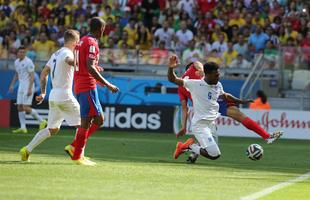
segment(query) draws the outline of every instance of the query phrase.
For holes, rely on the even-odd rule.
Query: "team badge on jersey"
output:
[[[89,49],[90,54],[91,53],[95,53],[95,48],[96,50],[95,46],[90,46]]]

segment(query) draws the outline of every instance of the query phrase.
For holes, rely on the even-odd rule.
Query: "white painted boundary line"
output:
[[[255,200],[262,197],[267,195],[275,191],[293,184],[297,183],[310,178],[310,172],[305,174],[304,174],[294,179],[289,180],[287,181],[273,186],[265,189],[259,192],[249,195],[250,196],[241,197],[241,200]]]

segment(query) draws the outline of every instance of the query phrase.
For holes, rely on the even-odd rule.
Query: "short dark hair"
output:
[[[99,17],[93,17],[92,19],[91,17],[90,24],[90,32],[92,33],[96,32],[101,29],[101,27],[105,25],[106,24],[104,20]]]
[[[206,63],[205,63],[203,67],[204,69],[204,73],[207,74],[218,70],[219,68],[218,64],[217,64],[213,62],[208,62]]]
[[[21,45],[18,49],[18,51],[21,50],[25,50],[27,48],[25,46]]]
[[[74,40],[80,35],[78,31],[71,29],[69,29],[65,31],[64,36],[64,40],[65,42],[69,41]]]

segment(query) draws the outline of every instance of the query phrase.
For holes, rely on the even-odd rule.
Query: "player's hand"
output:
[[[242,100],[241,104],[247,104],[255,102],[251,99],[245,99],[247,100]]]
[[[103,72],[104,70],[102,67],[98,66],[96,66],[96,67],[99,72]]]
[[[14,86],[10,86],[9,89],[9,93],[13,93],[14,89]]]
[[[186,133],[186,129],[185,128],[181,128],[177,134],[176,135],[177,139],[178,138],[185,135]]]
[[[31,96],[32,94],[32,89],[28,89],[27,96]]]
[[[46,95],[47,94],[41,94],[38,96],[36,96],[37,105],[41,104],[43,101]]]
[[[169,62],[169,68],[176,68],[179,64],[179,60],[177,56],[176,55],[172,55],[171,57],[170,55]]]
[[[119,91],[119,88],[114,85],[110,84],[112,85],[107,85],[108,89],[111,91],[113,92],[111,93],[115,93]]]

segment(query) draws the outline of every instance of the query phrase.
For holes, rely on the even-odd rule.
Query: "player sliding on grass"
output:
[[[82,153],[86,145],[88,139],[103,123],[104,118],[102,108],[99,100],[96,83],[106,86],[111,91],[114,93],[119,91],[118,87],[112,84],[102,77],[98,70],[99,52],[98,40],[102,37],[105,27],[105,23],[100,17],[95,17],[90,20],[90,33],[82,38],[76,49],[76,60],[74,78],[74,91],[80,104],[81,128],[77,131],[75,139],[72,144],[65,147],[65,150],[77,164],[83,164],[84,157]]]
[[[54,53],[52,55],[45,67],[42,71],[40,80],[41,84],[41,95],[36,97],[38,104],[42,103],[46,95],[46,87],[48,74],[51,74],[52,89],[49,96],[49,108],[48,121],[47,128],[39,131],[28,145],[23,147],[20,151],[22,161],[28,161],[30,154],[36,146],[37,146],[49,137],[57,133],[64,119],[71,126],[76,126],[80,125],[80,115],[79,117],[80,106],[75,98],[72,93],[72,89],[74,70],[74,55],[73,53],[74,49],[78,43],[80,37],[78,32],[74,30],[67,30],[64,34],[64,38],[65,42],[63,47]]]
[[[175,150],[174,157],[176,159],[186,150],[213,160],[219,158],[221,154],[217,142],[214,140],[213,135],[217,135],[216,130],[215,120],[218,116],[219,105],[217,101],[219,97],[239,104],[246,104],[252,101],[250,100],[242,100],[235,97],[228,93],[224,92],[222,85],[219,81],[219,68],[217,64],[213,63],[207,63],[202,67],[205,75],[204,79],[195,80],[191,79],[182,79],[176,76],[173,69],[179,65],[178,58],[175,56],[171,56],[169,60],[168,76],[168,80],[180,86],[183,86],[189,90],[192,96],[194,111],[194,115],[192,121],[192,130],[198,142],[196,144],[193,138],[188,139],[185,143],[178,142]]]
[[[219,111],[222,116],[226,116],[230,117],[239,122],[243,124],[246,128],[255,132],[263,138],[269,144],[273,143],[275,140],[279,139],[283,132],[279,131],[270,134],[267,132],[258,124],[239,110],[235,103],[230,102],[228,103],[222,99],[218,99],[219,107]],[[188,113],[188,109],[187,104],[190,99],[192,102],[190,92],[183,87],[184,86],[179,86],[178,91],[181,103],[182,109],[182,126],[180,130],[177,134],[177,137],[184,135],[186,132]],[[203,76],[203,65],[199,62],[190,63],[187,67],[189,67],[181,78],[194,79],[201,79]],[[188,159],[188,162],[194,163],[199,155],[191,154]]]

